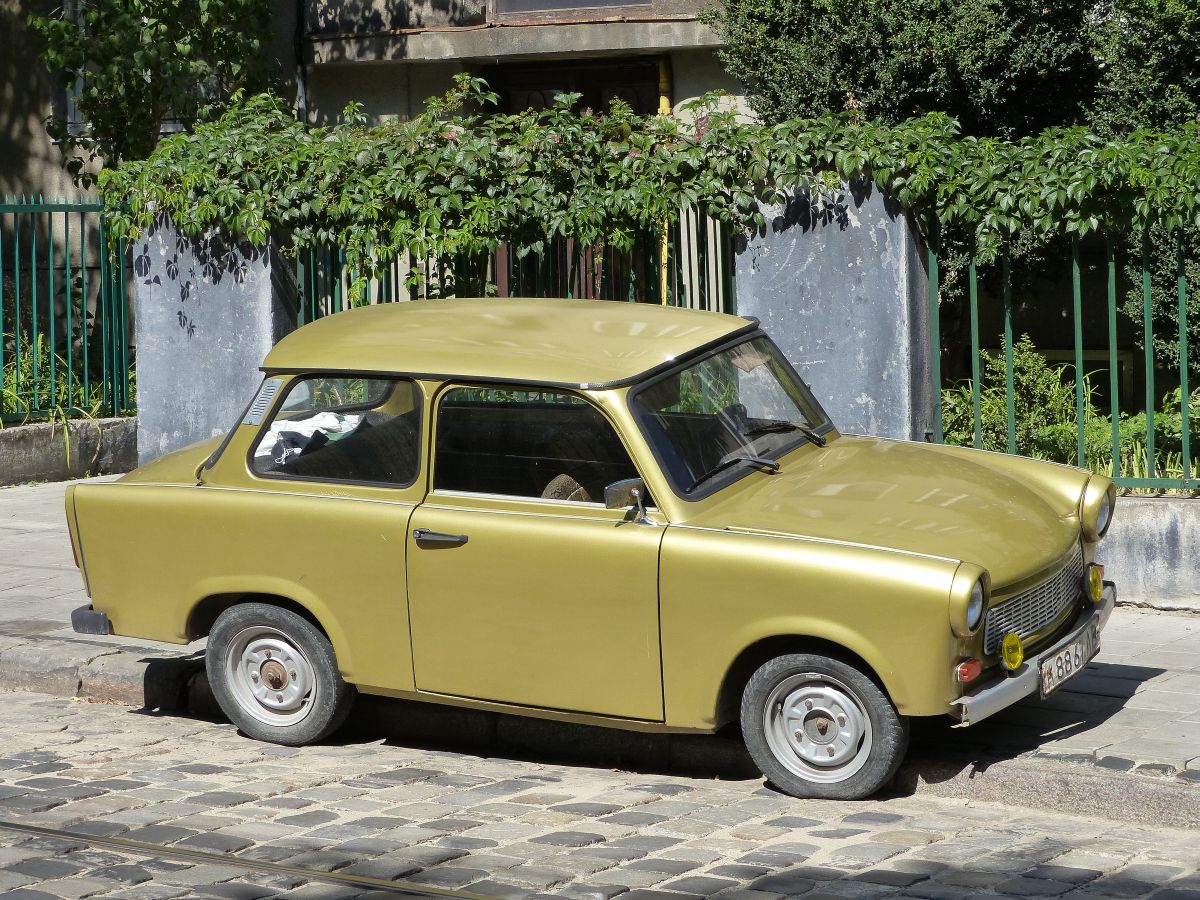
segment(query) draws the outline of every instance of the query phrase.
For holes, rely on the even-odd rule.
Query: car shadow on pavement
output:
[[[1035,694],[969,728],[956,728],[948,718],[914,719],[906,779],[910,784],[917,778],[934,783],[952,778],[968,770],[978,774],[997,762],[1030,755],[1056,758],[1074,762],[1098,762],[1106,759],[1105,747],[1119,745],[1123,737],[1143,728],[1147,715],[1172,716],[1167,712],[1154,712],[1127,706],[1130,699],[1150,680],[1167,672],[1163,668],[1093,661],[1082,674],[1045,700]],[[1126,764],[1106,761],[1108,768],[1132,768],[1133,763]]]
[[[349,719],[326,743],[348,745],[381,741],[396,746],[541,763],[616,769],[645,774],[694,776],[730,780],[762,779],[749,756],[736,726],[728,726],[716,734],[653,734],[361,694]],[[971,728],[955,728],[948,718],[914,718],[909,754],[899,777],[889,793],[897,797],[914,793],[917,782],[939,783],[966,773],[976,774],[999,762],[1033,754],[1060,756],[1076,762],[1096,759],[1100,750],[1125,728],[1133,730],[1146,711],[1125,707],[1140,685],[1166,671],[1160,668],[1093,662],[1078,679],[1043,701],[1035,695]],[[166,681],[182,689],[182,702],[164,701],[158,714],[224,718],[208,690],[199,656],[181,662]]]

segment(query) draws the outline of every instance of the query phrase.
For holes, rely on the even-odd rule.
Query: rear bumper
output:
[[[1081,612],[1068,633],[1052,646],[1047,648],[1025,662],[1011,675],[1000,677],[970,696],[961,698],[953,706],[953,715],[959,720],[958,727],[965,727],[979,722],[1039,690],[1039,669],[1037,663],[1038,658],[1058,651],[1074,640],[1095,622],[1102,631],[1116,603],[1116,583],[1105,581],[1100,603],[1095,608]]]
[[[94,610],[90,604],[73,610],[71,614],[71,624],[74,631],[82,634],[107,635],[112,633],[111,623],[106,613]]]

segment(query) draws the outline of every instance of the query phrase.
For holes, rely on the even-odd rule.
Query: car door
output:
[[[432,489],[410,520],[407,559],[415,681],[419,691],[520,705],[650,720],[663,718],[658,609],[658,555],[665,524],[603,507],[603,485],[637,474],[615,430],[600,411],[576,395],[563,392],[451,386],[440,395],[436,408]]]

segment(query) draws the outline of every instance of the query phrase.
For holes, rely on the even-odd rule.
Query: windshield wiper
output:
[[[826,439],[807,426],[783,420],[773,420],[749,428],[741,433],[748,437],[770,433],[779,433],[795,431],[799,431],[811,442],[822,448],[827,444]]]
[[[773,460],[762,457],[746,455],[738,455],[722,461],[701,475],[686,489],[684,493],[691,493],[697,486],[719,473],[736,465],[745,464],[752,464],[768,470],[773,473],[779,470],[780,464]]]

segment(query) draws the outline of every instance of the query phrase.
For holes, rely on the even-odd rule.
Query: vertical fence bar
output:
[[[40,360],[38,306],[38,290],[37,215],[31,212],[29,216],[30,228],[30,263],[31,311],[30,323],[32,336],[30,345],[33,389],[29,411],[40,411]]]
[[[14,276],[14,321],[13,326],[14,348],[14,392],[13,413],[18,412],[20,405],[20,392],[22,367],[21,362],[22,309],[21,296],[21,258],[20,254],[21,236],[21,217],[19,212],[14,214],[13,221],[14,250],[13,254]]]
[[[1118,382],[1117,333],[1117,283],[1115,246],[1111,234],[1106,232],[1107,300],[1109,350],[1112,474],[1114,478],[1121,475],[1121,459]]]
[[[64,232],[64,250],[65,270],[64,274],[65,290],[65,323],[67,378],[67,386],[66,395],[68,408],[73,405],[74,375],[75,362],[74,357],[73,315],[73,295],[71,229],[70,213],[66,210],[63,214]]]
[[[1179,354],[1180,368],[1182,477],[1185,487],[1189,485],[1191,474],[1190,413],[1188,343],[1188,310],[1186,260],[1182,233],[1177,238],[1177,252],[1176,256],[1179,321]]]
[[[57,374],[56,305],[55,252],[54,231],[55,215],[51,210],[47,215],[48,223],[48,256],[47,260],[48,274],[48,338],[50,357],[50,380],[49,403],[51,410],[57,405]]]
[[[931,224],[927,256],[929,287],[930,355],[930,374],[932,394],[933,429],[933,440],[937,443],[943,443],[942,403],[941,398],[941,343],[939,289],[938,233],[937,222]]]
[[[89,300],[88,282],[87,247],[88,241],[85,216],[82,210],[79,214],[80,231],[81,273],[82,277],[81,292],[81,315],[83,396],[85,403],[90,403],[90,391],[91,385],[89,361],[89,337],[87,307]]]
[[[118,292],[119,303],[117,320],[119,324],[118,332],[120,365],[119,374],[121,390],[120,399],[120,408],[113,411],[116,415],[128,408],[129,402],[129,350],[128,311],[126,257],[126,243],[123,237],[118,240],[119,275]]]
[[[972,387],[971,394],[974,438],[974,445],[978,450],[983,448],[981,401],[981,389],[979,321],[977,277],[977,259],[973,249],[968,268],[968,295],[970,326]]]
[[[101,404],[106,409],[111,410],[110,343],[111,276],[110,271],[107,230],[105,222],[101,217],[99,237],[100,277],[99,294],[97,302],[97,318],[100,330],[101,364]]]
[[[1141,253],[1143,306],[1143,338],[1146,388],[1145,412],[1146,432],[1147,477],[1156,477],[1158,471],[1155,443],[1154,412],[1155,404],[1154,363],[1154,337],[1152,323],[1152,285],[1150,265],[1150,239],[1148,229],[1143,235]]]
[[[1,425],[5,405],[4,380],[4,334],[4,265],[3,213],[0,213],[0,423]]]
[[[1004,248],[1002,271],[1003,285],[1004,336],[1005,368],[1005,386],[1006,400],[1008,453],[1017,454],[1014,376],[1011,280],[1011,257],[1009,245],[1006,241]]]
[[[1077,464],[1081,467],[1086,466],[1084,380],[1083,359],[1081,277],[1078,237],[1073,235],[1071,243],[1071,263],[1074,331],[1076,417],[1077,435]]]

